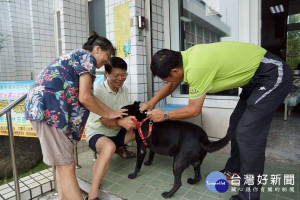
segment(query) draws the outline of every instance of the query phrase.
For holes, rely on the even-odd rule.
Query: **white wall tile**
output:
[[[142,0],[135,0],[135,2],[134,2],[136,7],[141,8],[142,6]]]

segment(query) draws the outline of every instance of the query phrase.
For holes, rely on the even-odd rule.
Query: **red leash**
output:
[[[145,146],[149,146],[148,145],[146,141],[146,139],[150,137],[152,132],[152,128],[153,124],[151,120],[149,123],[149,129],[147,137],[144,137],[143,133],[142,132],[141,125],[146,121],[151,118],[149,117],[147,117],[141,121],[140,122],[135,119],[136,118],[132,119],[136,126],[138,130],[139,135],[143,142]]]

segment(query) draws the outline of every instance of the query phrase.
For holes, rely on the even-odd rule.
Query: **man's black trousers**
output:
[[[258,200],[260,197],[260,189],[262,185],[257,183],[258,175],[263,175],[264,171],[265,153],[267,138],[273,115],[277,108],[285,99],[291,88],[293,79],[292,76],[292,71],[288,65],[282,60],[276,56],[268,52],[267,52],[260,64],[255,74],[249,83],[245,86],[244,86],[238,103],[230,118],[229,129],[227,130],[232,132],[231,147],[231,156],[227,161],[225,169],[231,172],[240,173],[241,180],[240,185],[239,197],[245,200]],[[253,175],[254,179],[254,185],[248,183],[244,178],[245,175]],[[269,174],[267,178],[271,178]]]

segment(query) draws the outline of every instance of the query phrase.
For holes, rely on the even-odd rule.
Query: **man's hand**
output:
[[[148,111],[147,114],[153,121],[154,122],[161,122],[165,120],[164,117],[164,115],[165,111],[160,109],[156,109],[152,111]]]
[[[152,105],[154,104],[150,101],[147,101],[145,102],[141,105],[139,111],[140,109],[141,114],[142,113],[147,110],[147,111],[151,111],[155,105]]]
[[[136,119],[135,118],[134,116],[130,116],[117,120],[117,125],[124,128],[128,131],[128,130],[135,129],[136,127],[136,126],[132,120],[132,119]]]

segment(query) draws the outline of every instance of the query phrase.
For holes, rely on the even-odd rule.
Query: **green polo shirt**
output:
[[[217,42],[219,43],[199,44],[181,52],[183,62],[184,78],[184,82],[189,85],[189,98],[192,99],[198,98],[206,93],[213,93],[225,90],[241,87],[247,84],[253,76],[266,52],[266,50],[259,46],[247,43],[235,42]]]
[[[122,86],[117,93],[116,93],[110,89],[107,80],[99,85],[97,85],[94,89],[94,95],[99,98],[102,102],[112,109],[114,110],[118,110],[122,108],[124,106],[129,104],[128,99],[128,89],[126,86]],[[100,121],[101,116],[98,115],[92,112],[91,111],[87,122],[86,137],[87,142],[89,142],[90,138],[95,135],[98,134],[103,134],[103,135],[111,137],[112,136],[116,136],[120,130],[120,128],[118,127],[108,127],[102,124]]]

